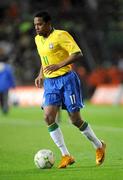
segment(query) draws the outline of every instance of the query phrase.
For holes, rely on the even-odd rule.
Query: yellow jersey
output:
[[[63,61],[68,58],[71,54],[78,52],[81,52],[80,48],[78,46],[71,35],[67,32],[62,30],[55,30],[55,28],[47,38],[42,37],[44,36],[36,35],[35,40],[35,44],[36,42],[38,52],[41,59],[42,66],[43,68],[49,65],[56,64],[57,64],[62,61]],[[51,78],[55,77],[60,76],[70,71],[71,69],[71,65],[67,65],[61,68],[56,71],[55,71],[50,74],[43,73],[45,78]]]

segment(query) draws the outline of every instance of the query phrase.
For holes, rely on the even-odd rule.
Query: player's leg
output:
[[[60,107],[57,113],[56,118],[55,120],[57,124],[58,123],[59,124],[61,120],[61,112]]]
[[[74,113],[69,113],[70,118],[73,124],[77,127],[78,127],[81,132],[93,145],[96,150],[96,164],[98,165],[102,164],[103,160],[104,162],[105,154],[105,146],[106,146],[104,142],[99,140],[98,137],[97,137],[89,124],[83,120],[82,119],[80,115],[80,112],[72,112]]]
[[[48,105],[50,106],[45,106],[44,109],[44,118],[48,126],[48,130],[50,134],[50,135],[54,142],[60,150],[63,156],[65,155],[69,155],[69,153],[64,141],[62,133],[59,126],[58,125],[55,121],[57,112],[58,112],[58,107],[56,106]]]
[[[80,113],[79,111],[75,112],[69,112],[70,120],[71,118],[72,124],[73,124],[77,127],[79,128],[82,133],[83,134],[91,141],[93,145],[96,149],[102,147],[102,145],[101,141],[97,138],[90,125],[85,121],[81,118]]]
[[[69,152],[64,141],[63,135],[61,130],[57,123],[55,122],[56,116],[58,112],[58,107],[56,106],[48,105],[50,106],[45,106],[44,108],[44,112],[45,120],[48,126],[48,130],[50,134],[50,135],[54,142],[61,152],[62,154],[62,160],[59,166],[59,168],[64,168],[68,166],[66,165],[72,164],[74,161],[75,160],[71,157]]]
[[[80,82],[76,74],[73,73],[71,78],[67,79],[67,83],[65,87],[64,98],[64,104],[65,104],[67,109],[69,113],[70,118],[73,124],[77,127],[78,127],[82,134],[86,136],[87,138],[93,145],[96,149],[96,162],[97,164],[101,164],[103,162],[105,153],[105,147],[104,143],[101,142],[97,137],[89,124],[85,121],[83,119],[80,115],[80,113],[79,111],[82,106],[83,108],[83,104],[81,96],[81,91]]]
[[[6,114],[7,114],[9,109],[8,102],[8,91],[4,91],[6,92],[1,93],[1,108],[3,113]]]
[[[48,130],[50,134],[50,135],[54,142],[60,150],[62,154],[62,160],[59,166],[59,168],[64,168],[68,166],[66,165],[72,164],[74,161],[75,160],[71,157],[69,152],[65,144],[63,136],[60,128],[56,122],[55,123],[56,117],[57,113],[58,115],[59,108],[62,102],[61,89],[62,85],[62,81],[61,76],[59,81],[59,78],[53,78],[45,79],[44,82],[44,96],[43,105],[45,117],[45,121],[47,122],[48,126]]]
[[[1,106],[2,98],[2,93],[0,91],[0,109],[2,105]]]

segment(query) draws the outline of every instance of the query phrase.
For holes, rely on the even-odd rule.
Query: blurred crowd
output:
[[[41,0],[27,0],[23,1],[19,0],[5,0],[0,3],[0,61],[10,63],[14,68],[16,77],[17,85],[25,85],[34,84],[34,80],[38,73],[40,64],[40,61],[36,51],[34,40],[35,33],[33,23],[33,19],[34,13],[40,10],[45,10],[49,11],[53,18],[53,24],[56,29],[63,29],[69,31],[73,36],[83,51],[84,57],[82,61],[75,65],[74,69],[78,72],[86,90],[86,97],[92,93],[97,86],[103,83],[115,83],[115,84],[123,82],[123,23],[123,2],[114,0],[46,0],[39,1]]]

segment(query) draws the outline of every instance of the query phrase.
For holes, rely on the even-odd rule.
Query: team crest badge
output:
[[[53,43],[50,43],[49,45],[49,49],[53,49],[54,46]]]

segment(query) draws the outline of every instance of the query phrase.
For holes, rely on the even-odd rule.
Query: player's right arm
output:
[[[41,63],[41,67],[39,73],[39,74],[35,80],[35,86],[39,88],[42,88],[43,84],[44,75],[43,74],[43,70],[42,65]],[[40,51],[38,47],[38,43],[39,41],[38,36],[35,37],[35,41],[37,48],[37,49],[39,56],[40,56],[39,50]]]
[[[43,74],[43,70],[42,66],[41,66],[39,74],[35,80],[35,86],[39,88],[41,88],[43,85],[43,81],[44,77]]]

